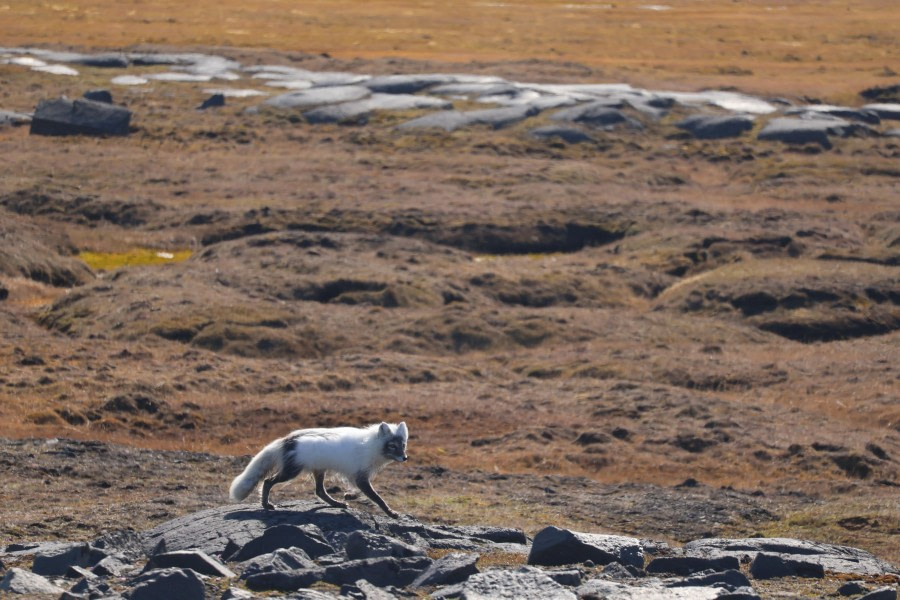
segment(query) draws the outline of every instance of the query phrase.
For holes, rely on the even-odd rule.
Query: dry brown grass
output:
[[[900,6],[891,0],[752,2],[672,2],[669,10],[649,10],[643,0],[559,3],[548,0],[520,0],[502,3],[471,1],[450,5],[412,0],[317,0],[299,5],[288,0],[195,2],[186,4],[172,0],[151,0],[139,3],[110,3],[100,0],[36,3],[25,0],[8,0],[0,6],[4,45],[69,45],[115,49],[144,44],[173,46],[229,46],[243,48],[266,48],[332,55],[341,59],[391,57],[447,62],[540,60],[586,64],[585,77],[659,83],[685,89],[707,86],[734,86],[754,92],[808,94],[846,101],[862,88],[883,83],[899,64],[895,30],[900,14]]]

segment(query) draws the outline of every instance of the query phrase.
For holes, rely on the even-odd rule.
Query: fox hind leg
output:
[[[324,485],[324,471],[314,471],[315,488],[315,492],[318,497],[331,506],[339,508],[348,508],[347,504],[337,501],[326,492]]]
[[[261,501],[262,507],[266,510],[273,510],[277,507],[269,502],[269,496],[271,489],[275,484],[289,481],[299,475],[303,470],[303,465],[286,461],[281,470],[267,478],[263,482],[261,494]]]

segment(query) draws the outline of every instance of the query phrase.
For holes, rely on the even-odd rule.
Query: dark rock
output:
[[[479,571],[475,565],[480,555],[467,553],[450,553],[437,560],[431,565],[412,582],[412,587],[418,587],[448,585],[462,582]]]
[[[900,84],[891,84],[893,85],[881,86],[876,86],[863,90],[860,95],[870,101],[885,102],[900,102]]]
[[[231,554],[224,554],[226,547],[239,548],[280,525],[313,526],[332,535],[347,534],[353,531],[371,529],[371,517],[367,523],[348,511],[323,507],[321,503],[309,500],[298,500],[281,504],[278,510],[266,511],[257,505],[226,505],[183,516],[162,524],[142,535],[142,546],[147,553],[164,539],[168,551],[195,549],[202,550],[211,556],[220,556],[227,560],[238,560]],[[257,552],[254,556],[297,545],[290,542]],[[318,552],[310,553],[304,548],[311,556],[333,553],[335,549],[320,548]],[[314,539],[318,539],[315,529],[311,529]]]
[[[313,558],[334,552],[334,549],[323,536],[321,530],[314,525],[279,525],[268,529],[260,536],[243,545],[234,555],[227,557],[231,561],[244,561],[283,548],[297,547]]]
[[[100,89],[85,91],[82,97],[88,100],[107,104],[111,104],[114,102],[110,90]]]
[[[639,576],[634,572],[638,569],[634,567],[627,567],[617,562],[611,562],[602,569],[603,576],[613,579],[629,579]]]
[[[69,592],[79,597],[96,598],[103,598],[111,595],[111,589],[109,584],[97,577],[89,578],[80,579],[69,591]]]
[[[634,128],[643,128],[642,124],[628,116],[618,109],[610,107],[606,101],[597,101],[576,106],[558,111],[551,116],[551,120],[576,122],[599,128],[606,128],[621,124],[626,124]]]
[[[406,558],[400,559],[389,557],[375,558],[349,561],[326,567],[324,580],[329,583],[340,585],[363,579],[379,587],[393,586],[404,587],[411,584],[420,574],[432,564],[431,558],[423,557]]]
[[[749,572],[756,579],[767,579],[794,576],[812,578],[824,578],[824,568],[819,564],[811,562],[782,557],[778,555],[762,553],[758,553],[751,563]]]
[[[437,74],[403,75],[393,75],[375,76],[361,84],[375,92],[389,94],[413,94],[432,86],[453,83],[456,79],[453,75]]]
[[[130,565],[113,556],[109,556],[104,558],[98,562],[91,568],[91,572],[96,575],[102,577],[113,576],[117,576],[123,573],[130,568]]]
[[[816,120],[826,116],[834,117],[876,125],[880,123],[881,119],[876,112],[863,109],[859,109],[847,107],[826,105],[808,105],[810,106],[798,107],[787,110],[785,114],[791,116],[798,116],[801,118]]]
[[[117,530],[108,532],[91,542],[91,546],[102,550],[111,556],[118,556],[127,561],[134,561],[145,556],[145,552],[142,546],[142,535],[132,530]]]
[[[238,565],[238,569],[241,573],[241,578],[245,579],[253,575],[264,572],[287,571],[301,569],[313,569],[318,566],[299,548],[278,549],[274,552],[255,557]]]
[[[494,569],[473,575],[464,583],[457,587],[462,598],[472,599],[505,598],[514,598],[518,600],[575,600],[576,595],[539,570],[531,567],[522,567],[515,570],[504,570]],[[438,597],[444,597],[439,589],[433,596]]]
[[[879,103],[875,104],[869,104],[862,107],[863,110],[875,113],[883,120],[900,120],[900,103]]]
[[[171,568],[161,570],[151,571],[138,577],[132,582],[133,586],[129,595],[130,600],[205,600],[205,588],[201,576],[191,570]]]
[[[220,577],[233,578],[237,575],[222,564],[201,551],[197,550],[186,550],[157,554],[151,557],[144,567],[143,572],[173,567],[184,569],[190,569],[198,573],[214,577]]]
[[[296,569],[285,571],[273,571],[256,573],[246,578],[245,582],[249,589],[260,591],[264,590],[293,591],[310,586],[322,580],[325,574],[325,570],[320,568],[312,569]]]
[[[55,136],[68,135],[128,135],[131,113],[127,108],[88,100],[62,98],[54,100],[42,100],[38,105],[31,122],[30,134]]]
[[[685,556],[674,556],[672,557],[662,557],[654,558],[646,567],[647,573],[669,573],[682,576],[686,576],[708,570],[721,571],[740,569],[740,562],[736,557],[726,556],[715,558],[704,558]]]
[[[539,108],[531,106],[512,106],[506,107],[463,112],[455,111],[443,111],[423,116],[399,125],[398,129],[404,130],[413,129],[431,129],[438,128],[450,132],[462,128],[477,125],[487,125],[495,129],[503,128],[519,122],[527,118],[534,116],[540,112]]]
[[[854,129],[850,123],[841,119],[802,119],[785,117],[773,119],[766,124],[756,137],[761,140],[768,140],[779,141],[791,144],[797,144],[816,143],[827,149],[832,147],[829,136],[847,137]]]
[[[644,563],[644,554],[639,540],[626,537],[574,532],[550,526],[542,530],[535,536],[528,558],[528,564],[533,565],[556,566],[583,563],[589,559],[599,565],[605,565],[611,562],[619,562],[627,566],[642,568]]]
[[[836,593],[839,595],[846,596],[862,594],[869,590],[859,581],[851,581],[846,583],[845,583],[839,587]]]
[[[350,534],[347,538],[345,545],[345,551],[348,558],[352,560],[381,557],[391,557],[400,558],[416,556],[425,556],[425,550],[387,536],[363,531],[358,531]]]
[[[125,55],[116,53],[103,53],[105,54],[87,55],[83,55],[75,59],[68,62],[99,68],[125,68],[129,66],[129,60]]]
[[[568,144],[574,144],[595,141],[592,137],[583,131],[574,127],[558,126],[551,125],[536,128],[529,131],[529,136],[539,139],[558,139]]]
[[[86,543],[72,543],[58,549],[35,553],[32,569],[34,573],[41,575],[64,575],[71,566],[87,567],[95,564],[105,557],[105,553],[92,547]]]
[[[341,586],[340,593],[341,597],[347,597],[360,600],[396,600],[398,596],[392,593],[396,588],[389,586],[385,589],[378,588],[365,580],[360,580],[352,584],[345,584]]]
[[[723,587],[731,589],[736,589],[744,587],[751,587],[751,584],[747,577],[737,569],[728,570],[711,573],[701,574],[689,577],[676,581],[667,584],[668,587]]]
[[[28,595],[33,596],[54,594],[57,595],[62,593],[63,589],[55,585],[45,578],[40,575],[14,567],[8,570],[0,583],[0,591],[5,591],[14,594]]]
[[[745,115],[690,115],[675,125],[679,128],[687,131],[694,137],[700,139],[717,139],[737,137],[753,128],[754,122],[753,116]]]
[[[709,538],[689,542],[683,546],[684,556],[699,556],[709,558],[725,556],[734,556],[741,560],[751,560],[761,553],[781,555],[783,558],[796,559],[821,565],[826,571],[874,576],[900,573],[897,568],[865,551],[849,547],[787,538],[754,538],[734,539]]]
[[[238,588],[229,588],[221,595],[221,600],[252,600],[255,596],[249,591]]]
[[[225,106],[225,98],[224,94],[220,93],[215,93],[207,98],[198,106],[198,110],[204,110],[208,108],[219,107]]]
[[[858,600],[897,600],[897,591],[896,587],[886,586],[867,593],[859,598]]]

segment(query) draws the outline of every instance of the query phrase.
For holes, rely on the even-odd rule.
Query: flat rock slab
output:
[[[900,574],[897,567],[879,559],[865,551],[850,547],[786,538],[760,538],[732,539],[710,538],[687,543],[683,548],[685,556],[695,556],[709,558],[732,556],[742,559],[747,558],[753,560],[761,553],[772,554],[799,561],[821,565],[825,571],[874,576],[886,574]]]
[[[372,521],[365,522],[355,515],[340,509],[326,508],[321,504],[309,501],[296,501],[282,504],[278,510],[266,511],[257,505],[225,505],[178,518],[160,525],[144,534],[142,544],[148,554],[164,539],[166,551],[199,549],[211,556],[221,556],[226,548],[242,547],[254,539],[261,538],[266,530],[281,525],[314,525],[323,531],[331,533],[347,533],[371,528]]]
[[[779,141],[791,144],[817,143],[826,148],[832,147],[828,136],[836,136],[845,137],[851,130],[850,123],[842,119],[835,118],[829,119],[808,119],[783,117],[773,119],[766,124],[756,137],[761,140],[768,140]]]
[[[414,94],[432,86],[451,83],[456,81],[456,77],[448,74],[436,74],[404,75],[392,75],[374,76],[363,84],[374,92],[389,94]]]
[[[449,132],[475,125],[487,125],[495,129],[504,128],[536,115],[540,112],[539,108],[531,106],[512,106],[510,107],[461,112],[457,111],[445,111],[424,116],[402,124],[397,127],[402,130],[421,129],[443,129]]]
[[[459,597],[465,600],[507,599],[514,600],[576,600],[576,595],[536,568],[522,567],[516,570],[491,570],[473,575],[464,583],[437,591],[433,596],[439,598]]]
[[[0,580],[0,590],[14,594],[30,596],[53,595],[60,595],[64,590],[50,582],[49,580],[41,576],[19,568],[11,568],[5,574],[2,580]]]
[[[301,108],[310,108],[316,106],[334,104],[359,100],[371,96],[371,91],[366,87],[359,85],[345,85],[341,86],[320,87],[301,90],[278,95],[266,100],[264,104],[272,107],[284,109]]]
[[[306,112],[302,115],[308,122],[312,124],[354,121],[365,121],[372,112],[380,111],[426,109],[451,109],[453,104],[445,100],[431,97],[408,94],[389,94],[377,93],[369,97],[361,100],[319,107]]]
[[[576,532],[551,526],[542,530],[535,535],[528,558],[528,565],[558,566],[583,563],[590,560],[595,564],[604,565],[614,562],[642,569],[644,565],[644,552],[639,540],[628,537]]]
[[[868,104],[863,106],[862,109],[873,112],[879,116],[883,120],[900,120],[900,103],[876,103],[874,104]]]
[[[659,580],[652,579],[635,584],[609,581],[601,579],[593,579],[575,589],[579,598],[601,598],[605,600],[714,600],[719,598],[731,600],[758,600],[759,596],[750,587],[734,588],[727,586],[693,586],[669,587]]]
[[[15,126],[27,124],[31,122],[32,118],[30,114],[16,112],[14,111],[0,110],[0,125],[11,125]]]
[[[754,118],[748,115],[692,115],[675,124],[677,127],[688,132],[694,137],[700,139],[719,139],[737,137],[753,128]]]
[[[533,129],[529,131],[529,135],[534,138],[545,140],[559,140],[568,144],[574,144],[595,141],[592,137],[580,129],[573,127],[549,125]]]
[[[55,136],[72,135],[128,135],[131,113],[127,108],[104,103],[81,99],[71,100],[64,97],[53,100],[43,100],[38,105],[31,122],[30,134]]]

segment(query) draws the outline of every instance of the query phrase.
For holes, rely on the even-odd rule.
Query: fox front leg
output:
[[[359,490],[380,507],[391,518],[397,519],[401,516],[391,509],[375,490],[370,483],[369,478],[365,475],[359,475],[356,480],[356,484]]]

